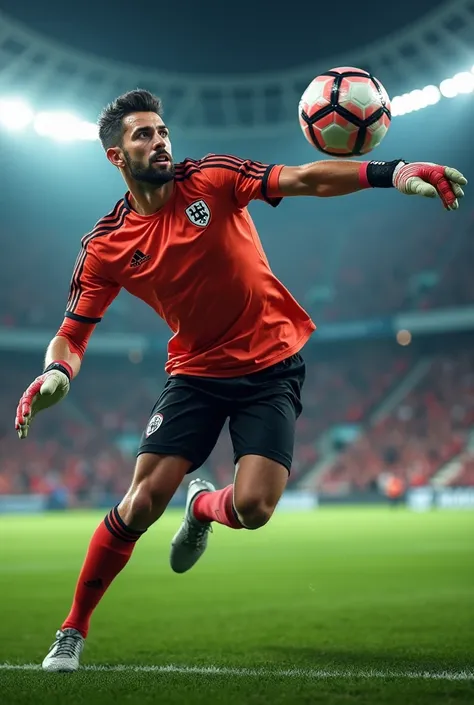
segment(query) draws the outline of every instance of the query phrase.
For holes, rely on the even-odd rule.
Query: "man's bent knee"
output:
[[[145,530],[150,526],[162,515],[181,482],[191,466],[191,462],[179,457],[148,454],[139,455],[136,466],[133,481],[127,493],[118,508],[119,513],[124,522],[132,529]]]
[[[129,522],[124,516],[124,521],[128,524],[137,524],[137,522],[146,522],[147,528],[161,516],[167,505],[166,497],[158,487],[154,486],[152,478],[147,478],[139,482],[132,493],[127,494],[119,508],[119,513],[122,514],[122,508],[128,506],[125,514],[129,516]]]
[[[243,498],[233,503],[239,519],[243,526],[250,529],[256,529],[264,526],[270,519],[274,511],[274,507],[269,505],[266,501],[259,498]]]

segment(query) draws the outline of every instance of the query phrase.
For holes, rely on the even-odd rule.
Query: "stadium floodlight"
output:
[[[470,93],[474,91],[474,75],[469,72],[460,72],[454,76],[452,80],[458,94],[465,94]]]
[[[453,98],[458,95],[458,91],[454,82],[452,78],[450,78],[442,81],[440,85],[440,91],[443,96],[447,98]]]
[[[426,103],[424,104],[427,106],[434,105],[440,101],[441,95],[440,91],[438,87],[433,85],[427,85],[422,91],[424,95]]]
[[[411,91],[409,95],[410,99],[410,103],[411,109],[415,111],[426,107],[426,102],[425,97],[421,89],[417,89],[412,91]]]
[[[395,96],[391,102],[393,116],[400,116],[435,104],[440,100],[441,96],[440,89],[433,85],[429,85],[421,89],[416,89],[401,96]]]
[[[6,129],[19,131],[27,127],[34,120],[34,113],[30,106],[23,100],[18,98],[5,98],[0,100],[0,122]]]
[[[440,100],[441,96],[439,89],[433,85],[429,85],[421,89],[416,89],[401,96],[396,96],[391,100],[392,110],[392,116],[398,116],[403,115],[411,112],[416,111],[436,103]]]
[[[405,114],[408,110],[408,94],[405,94],[401,96],[395,96],[391,101],[391,110],[392,116],[400,116]]]
[[[89,139],[83,136],[87,134],[87,128],[84,128],[85,123],[76,116],[70,113],[64,112],[39,112],[34,121],[34,127],[37,133],[55,140],[63,142],[70,141],[75,141],[83,139]]]
[[[83,121],[78,127],[77,138],[81,140],[88,141],[94,141],[99,139],[98,129],[98,125],[94,123]]]

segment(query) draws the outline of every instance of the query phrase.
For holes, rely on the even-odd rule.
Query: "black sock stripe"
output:
[[[115,537],[125,542],[130,542],[135,543],[137,539],[138,538],[127,538],[119,534],[114,528],[110,522],[109,517],[110,516],[106,516],[104,519],[104,523],[109,532]]]
[[[111,525],[115,532],[125,540],[132,540],[136,541],[139,537],[131,534],[120,526],[113,514],[113,511],[111,510],[108,515],[108,519]]]
[[[119,525],[116,521],[113,515],[112,511],[110,511],[108,515],[108,520],[111,526],[114,530],[116,534],[123,538],[124,540],[132,538],[136,538],[135,537],[131,537],[127,532],[123,531]]]
[[[116,520],[121,529],[129,535],[138,537],[145,533],[144,531],[140,531],[132,530],[124,523],[118,512],[118,504],[112,509],[114,519]]]

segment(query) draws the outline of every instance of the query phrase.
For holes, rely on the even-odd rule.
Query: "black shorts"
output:
[[[234,465],[245,454],[256,454],[277,461],[290,471],[294,445],[295,423],[302,410],[301,391],[305,377],[305,364],[301,355],[297,353],[283,361],[258,372],[239,377],[227,378],[200,377],[185,375],[170,376],[152,412],[146,429],[141,438],[138,454],[149,453],[181,456],[193,463],[189,472],[193,472],[206,461],[216,444],[225,422],[229,418],[229,429],[234,451]]]

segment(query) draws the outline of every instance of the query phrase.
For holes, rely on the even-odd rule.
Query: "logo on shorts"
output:
[[[197,200],[190,205],[185,211],[188,218],[193,224],[202,227],[206,227],[211,219],[211,214],[209,208],[206,203],[202,200]]]
[[[145,434],[147,438],[148,437],[155,432],[156,432],[161,425],[163,421],[163,416],[160,412],[151,417],[147,426]]]

